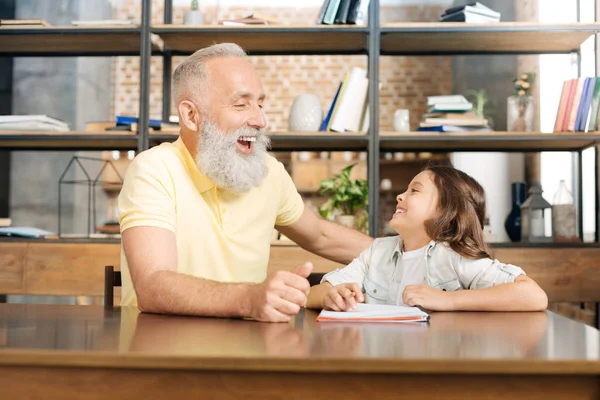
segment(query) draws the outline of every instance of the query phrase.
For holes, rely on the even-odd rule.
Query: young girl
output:
[[[547,306],[547,296],[543,290],[517,266],[502,263],[491,258],[483,236],[483,223],[485,215],[485,193],[479,183],[467,174],[450,166],[429,166],[412,180],[406,192],[397,196],[397,208],[389,224],[400,236],[380,238],[343,269],[332,271],[324,276],[321,284],[311,288],[307,306],[313,308],[324,308],[336,311],[345,311],[356,308],[357,302],[419,306],[428,310],[440,311],[461,310],[496,311],[525,311],[544,310]]]

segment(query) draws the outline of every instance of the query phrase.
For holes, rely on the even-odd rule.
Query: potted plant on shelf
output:
[[[350,176],[352,170],[356,164],[352,164],[330,179],[325,179],[321,181],[318,190],[319,194],[330,197],[319,207],[319,212],[322,217],[329,220],[335,219],[335,221],[343,225],[365,232],[368,230],[368,214],[366,210],[368,203],[368,187],[367,180],[353,180]]]
[[[203,25],[203,18],[202,14],[199,9],[198,0],[192,0],[190,6],[190,11],[185,12],[184,17],[184,25]]]

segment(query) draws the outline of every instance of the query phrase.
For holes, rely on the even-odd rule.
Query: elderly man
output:
[[[122,305],[137,305],[142,312],[206,316],[243,317],[263,321],[287,321],[305,305],[310,288],[307,280],[312,268],[309,262],[291,271],[280,271],[267,276],[271,234],[274,227],[307,250],[335,261],[347,264],[373,241],[370,237],[322,219],[306,208],[291,179],[281,163],[266,153],[270,142],[263,132],[266,124],[263,108],[265,97],[260,79],[243,50],[235,44],[223,43],[199,50],[177,67],[173,75],[173,94],[180,121],[180,138],[173,143],[164,143],[137,156],[128,169],[119,199],[119,208],[122,237],[121,265],[123,284]]]

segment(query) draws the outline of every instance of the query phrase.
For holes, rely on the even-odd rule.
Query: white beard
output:
[[[196,163],[200,171],[206,175],[220,188],[239,194],[249,190],[260,185],[268,173],[267,158],[267,151],[270,146],[270,139],[260,130],[245,126],[233,132],[227,133],[222,132],[212,121],[206,121],[201,125],[196,158]],[[256,136],[256,141],[252,143],[252,153],[247,155],[240,154],[237,149],[237,140],[242,136]]]

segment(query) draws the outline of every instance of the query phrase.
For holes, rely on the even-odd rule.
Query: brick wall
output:
[[[315,93],[320,97],[324,113],[328,110],[338,85],[347,71],[356,66],[366,68],[367,56],[252,56],[252,62],[260,73],[268,97],[266,111],[270,127],[273,131],[287,130],[287,117],[294,98],[301,93]],[[391,130],[393,112],[398,108],[409,108],[411,113],[411,124],[414,129],[425,108],[425,98],[429,95],[449,93],[451,89],[451,59],[447,57],[382,57],[380,65],[380,78],[382,85],[380,100],[381,130]],[[113,110],[114,114],[138,115],[139,70],[139,59],[135,57],[115,57],[114,97]],[[240,17],[255,12],[283,23],[302,24],[313,24],[319,8],[290,7],[272,8],[227,8],[203,7],[205,24],[214,24],[220,19]],[[385,7],[381,12],[382,23],[397,21],[436,21],[446,7],[429,5]],[[160,118],[162,111],[162,58],[153,56],[151,67],[150,113],[153,118]],[[140,18],[140,0],[120,0],[115,7],[115,18]],[[152,0],[152,23],[163,23],[163,1]],[[182,23],[185,8],[180,7],[173,9],[173,23]],[[173,68],[184,58],[174,57]]]

